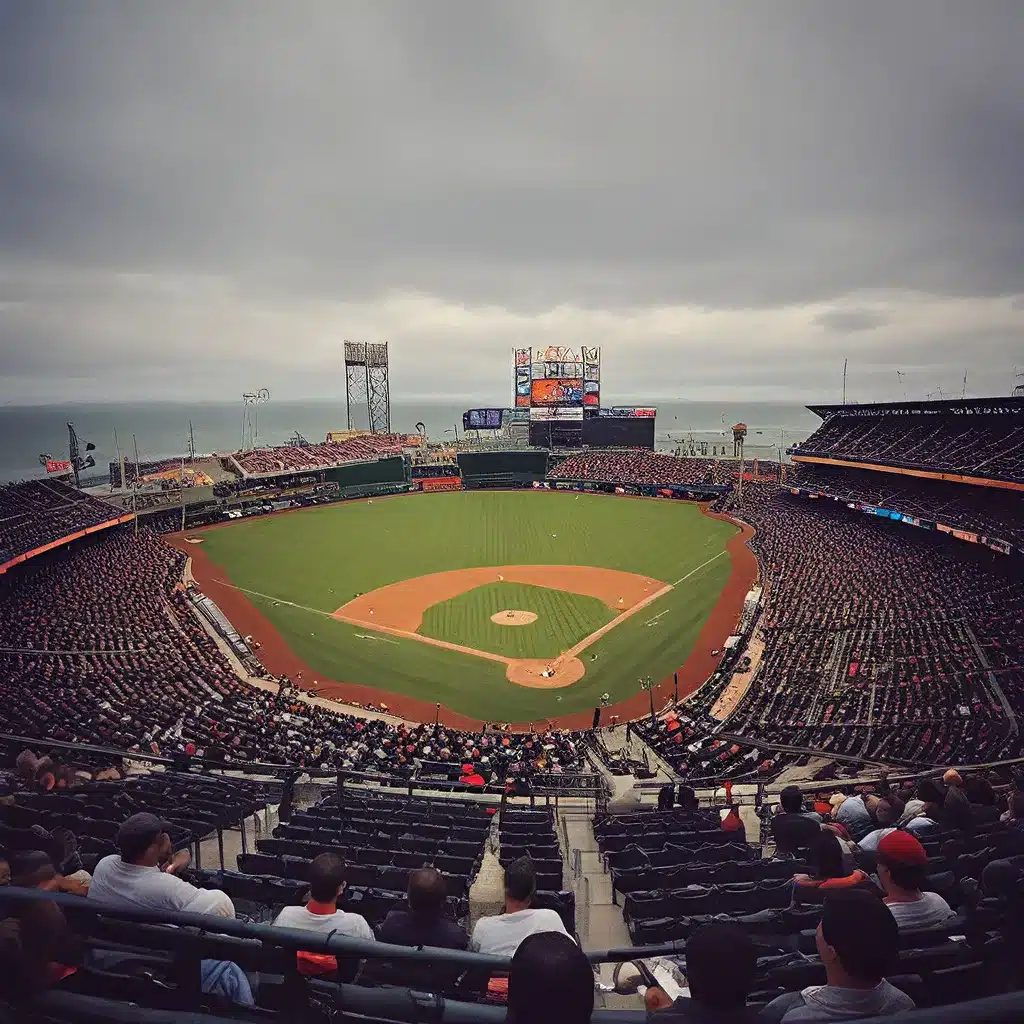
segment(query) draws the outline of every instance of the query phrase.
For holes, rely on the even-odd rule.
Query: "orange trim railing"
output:
[[[919,478],[990,487],[1024,492],[1024,483],[1012,481],[899,467],[885,464],[870,463],[795,454],[791,456],[793,462],[829,465],[910,476]]]
[[[117,518],[86,528],[30,550],[0,565],[0,574],[4,573],[14,566],[46,552],[69,543],[84,536],[104,530],[130,521],[136,518],[132,512]]]

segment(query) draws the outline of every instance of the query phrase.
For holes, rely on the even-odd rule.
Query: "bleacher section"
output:
[[[56,544],[66,543],[83,534],[130,517],[107,503],[91,497],[59,480],[51,479],[0,486],[0,574],[24,557],[39,553]]]
[[[209,775],[183,774],[169,771],[117,781],[92,781],[68,791],[17,792],[0,804],[0,851],[11,852],[50,848],[40,834],[58,828],[70,831],[76,838],[76,847],[82,869],[92,872],[100,858],[117,852],[114,841],[120,822],[144,810],[158,814],[175,828],[170,834],[175,848],[192,847],[197,854],[199,841],[238,824],[270,801],[270,794],[264,785],[243,779],[230,779]]]
[[[229,468],[234,467],[245,476],[316,470],[342,465],[349,462],[376,459],[382,456],[400,454],[407,442],[407,435],[395,434],[366,435],[344,441],[262,448],[235,452],[226,457]]]
[[[468,890],[478,870],[492,819],[487,807],[476,803],[383,796],[364,797],[347,794],[339,807],[334,796],[278,825],[272,838],[257,840],[257,853],[243,854],[237,859],[240,873],[305,881],[312,858],[325,851],[342,855],[349,864],[348,884],[341,908],[362,914],[372,926],[381,922],[389,911],[403,905],[410,870],[431,864],[445,877],[455,919],[466,918]]]
[[[1024,397],[842,406],[809,406],[810,410],[823,418],[822,426],[792,451],[795,460],[808,457],[896,467],[933,474],[949,474],[971,478],[1024,482]]]

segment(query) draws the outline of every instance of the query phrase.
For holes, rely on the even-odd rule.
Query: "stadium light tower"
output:
[[[269,401],[270,396],[269,389],[261,388],[253,391],[248,391],[242,394],[243,408],[242,431],[240,448],[245,451],[245,434],[248,425],[250,440],[250,449],[258,446],[258,412],[259,404]],[[250,415],[250,406],[253,410]]]
[[[650,704],[650,711],[652,726],[656,728],[656,718],[654,705],[653,688],[653,683],[651,677],[647,676],[639,679],[638,682],[641,690],[648,693]]]

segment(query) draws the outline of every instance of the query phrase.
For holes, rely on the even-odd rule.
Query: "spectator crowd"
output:
[[[938,472],[1024,481],[1024,417],[1018,413],[991,413],[984,409],[955,414],[938,410],[905,414],[888,411],[869,412],[853,407],[828,416],[817,430],[794,450],[798,454],[892,465]],[[986,408],[1000,400],[983,400]]]
[[[665,486],[695,484],[713,484],[719,482],[719,468],[715,461],[706,459],[678,457],[655,451],[602,451],[571,455],[547,475],[549,480],[591,481],[601,483],[636,486],[641,485]]]
[[[87,539],[71,550],[33,559],[0,589],[0,722],[5,731],[170,755],[179,752],[223,756],[237,760],[410,773],[422,761],[456,765],[471,763],[486,782],[543,770],[570,771],[581,765],[583,755],[572,735],[543,731],[532,734],[466,733],[431,724],[409,726],[339,714],[299,701],[286,686],[275,694],[241,683],[211,637],[199,625],[180,586],[185,557],[145,529],[135,538],[129,531]]]
[[[327,441],[309,444],[268,447],[236,452],[225,459],[226,468],[244,475],[296,472],[328,468],[349,462],[375,459],[390,455],[400,455],[407,443],[407,435],[395,434],[368,434],[340,442]]]
[[[0,485],[0,565],[38,548],[116,518],[120,512],[109,504],[89,496],[60,480],[49,479]]]

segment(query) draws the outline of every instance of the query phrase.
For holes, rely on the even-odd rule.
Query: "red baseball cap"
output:
[[[878,844],[877,851],[879,855],[894,862],[909,865],[926,865],[928,861],[927,853],[917,838],[907,831],[896,830],[885,836]]]

